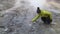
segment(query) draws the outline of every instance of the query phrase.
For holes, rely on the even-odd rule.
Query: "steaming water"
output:
[[[38,7],[43,8],[43,7],[46,2],[46,0],[30,0],[32,5],[35,7]]]

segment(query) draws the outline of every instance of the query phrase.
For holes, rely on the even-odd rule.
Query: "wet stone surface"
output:
[[[0,26],[5,26],[2,28],[0,28],[0,34],[56,34],[60,34],[59,31],[60,33],[60,29],[59,26],[60,28],[59,24],[60,25],[59,21],[60,17],[59,19],[60,15],[60,14],[57,14],[52,12],[53,14],[53,22],[56,22],[58,24],[54,25],[47,25],[42,23],[44,22],[41,22],[41,19],[39,19],[34,23],[31,22],[32,18],[36,15],[36,8],[32,6],[29,4],[28,3],[30,2],[23,0],[24,1],[19,0],[16,0],[20,2],[21,1],[22,5],[18,7],[16,7],[13,9],[11,9],[7,11],[3,14],[5,16],[1,17],[0,18]],[[27,2],[27,3],[26,4],[26,2]]]

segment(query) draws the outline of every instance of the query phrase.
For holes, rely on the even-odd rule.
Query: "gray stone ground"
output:
[[[43,22],[39,19],[35,23],[33,23],[31,21],[32,18],[36,15],[36,12],[35,11],[36,11],[36,8],[34,6],[30,5],[29,1],[26,1],[26,0],[20,0],[18,1],[18,0],[11,0],[12,1],[8,0],[8,2],[6,2],[7,0],[0,0],[2,5],[3,5],[3,8],[2,9],[0,8],[1,11],[0,11],[0,34],[60,34],[60,26],[59,25],[60,25],[59,21],[60,21],[60,14],[59,13],[54,13],[54,12],[52,12],[53,13],[52,16],[53,16],[53,23],[57,23],[56,25],[53,24],[53,25],[45,25],[45,24],[43,24]],[[6,3],[4,3],[5,1]],[[18,4],[20,2],[20,4]],[[14,4],[15,2],[16,4]],[[9,3],[9,2],[11,2]],[[10,4],[10,3],[12,3]],[[7,6],[9,6],[7,7]],[[4,7],[6,7],[4,8]],[[17,3],[16,2],[17,2]],[[7,4],[7,5],[6,5]],[[11,6],[10,5],[11,5]],[[12,8],[11,8],[12,7]]]

